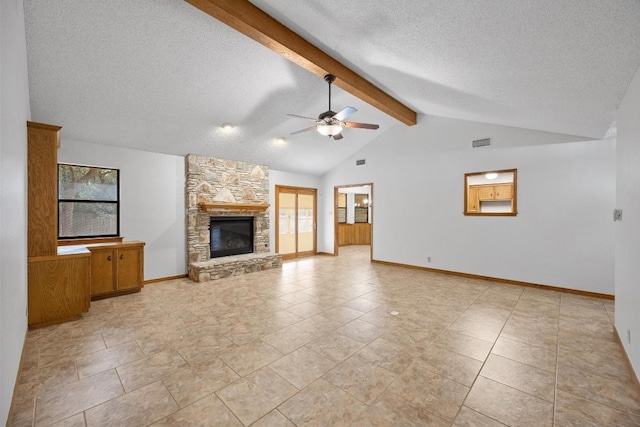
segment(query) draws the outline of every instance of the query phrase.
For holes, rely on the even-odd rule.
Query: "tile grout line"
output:
[[[469,391],[466,396],[457,412],[456,417],[457,418],[469,395],[479,376],[480,377],[487,360],[492,353],[494,347],[501,334],[512,315],[515,308],[520,301],[524,293],[524,289],[519,295],[517,301],[513,308],[510,309],[509,315],[502,326],[495,341],[493,343],[475,378],[471,385],[469,387]],[[494,286],[492,285],[474,300],[474,301],[469,307],[474,303],[483,295],[491,289]],[[497,420],[492,417],[479,411],[475,411],[485,416],[502,424],[505,424]],[[518,390],[516,389],[505,384],[505,386]],[[476,410],[471,408],[469,409]],[[454,420],[455,423],[455,417]]]
[[[595,401],[587,397],[563,390],[563,392],[579,398],[588,402],[603,406],[607,408],[616,412],[624,413],[635,417],[640,418],[640,416],[622,409],[617,408],[612,406],[607,403]],[[588,373],[603,379],[617,382],[622,383],[619,379],[600,374],[589,370]],[[558,363],[556,369],[557,373],[559,370],[559,339],[558,341]],[[615,322],[608,316],[613,327]],[[566,350],[572,353],[572,350]],[[595,337],[596,339],[600,339],[599,337]],[[604,307],[604,301],[602,301],[603,305]],[[619,346],[621,344],[615,343]],[[577,369],[573,368],[569,367],[572,369]],[[605,311],[606,313],[606,306]]]
[[[389,304],[396,304],[400,306],[405,310],[407,310],[411,307],[413,307],[411,300],[407,298],[405,294],[400,292],[405,292],[405,289],[402,287],[392,287],[387,289],[392,295],[385,300],[389,302],[382,303],[381,307],[389,306]],[[480,369],[473,382],[469,388],[471,390],[475,383],[482,370],[485,366],[488,358],[493,354],[492,351],[494,349],[498,339],[500,339],[500,335],[506,326],[509,320],[514,318],[517,313],[514,308],[510,308],[510,312],[509,315],[502,325],[499,332],[497,338],[493,342],[487,356],[484,360],[480,367]],[[449,322],[445,328],[436,336],[436,338],[428,342],[428,347],[432,346],[435,340],[436,340],[446,331],[457,321],[458,321],[463,314],[468,310],[470,306],[476,302],[492,288],[492,286],[489,286],[475,298],[471,304],[467,306],[465,310],[453,320]],[[553,421],[555,424],[555,415],[556,403],[558,396],[558,390],[557,383],[558,379],[559,353],[560,343],[558,340],[556,343],[556,383],[554,389],[554,417]],[[372,403],[372,405],[379,400],[380,396],[387,392],[389,387],[401,374],[395,376],[391,382],[385,388]],[[382,285],[381,287],[364,294],[364,295],[372,294],[371,297],[375,300],[375,297],[372,293],[376,291],[380,291],[375,295],[381,295],[385,293],[385,289]],[[150,298],[145,299],[145,301],[151,302],[158,301],[162,301],[158,296],[163,296],[158,293],[154,293]],[[349,321],[341,325],[343,326],[355,320],[359,320],[363,316],[372,311],[372,310],[367,311],[356,319],[352,319]],[[468,397],[468,392],[458,410],[456,414],[456,418],[458,416],[462,407],[466,401]],[[78,361],[77,363],[78,357],[74,361],[76,369],[76,379],[78,379],[80,374],[78,370]],[[211,293],[205,296],[208,298],[209,297],[213,298],[218,297],[222,294],[219,293]],[[336,292],[340,291],[344,288],[345,290],[343,294],[347,293],[347,286],[342,288],[332,288],[332,291]],[[336,365],[343,363],[353,358],[353,356],[357,355],[357,351],[341,362]],[[367,299],[363,297],[365,296],[360,295],[360,296],[349,299],[345,302],[336,306],[336,307],[340,306],[344,306],[343,304],[356,298],[362,298]],[[523,292],[519,296],[517,301],[524,301],[526,296]],[[317,280],[325,280],[325,278],[328,280],[332,277],[330,272],[325,275],[326,277]],[[525,394],[529,394],[530,393],[523,392],[515,387],[511,387],[505,384],[505,386],[521,392]],[[62,332],[50,336],[55,337],[59,336],[62,337],[64,330],[59,330]],[[388,282],[391,278],[387,274],[382,282]],[[35,401],[33,404],[33,417],[35,417],[36,407]],[[318,315],[324,315],[324,313],[333,307],[328,307]],[[379,326],[366,320],[361,320],[364,322],[370,324],[374,326],[379,327]],[[347,394],[352,396],[356,401],[361,401],[356,397],[352,395],[344,390],[341,390],[346,392]],[[276,405],[276,409],[273,410],[276,411],[285,418],[288,418],[278,410]],[[370,342],[365,342],[361,344],[363,344],[364,348],[372,343]],[[86,411],[82,411],[85,423],[86,423]],[[121,379],[118,373],[118,377],[121,385],[124,389],[122,382],[122,377]],[[418,359],[412,357],[412,364]],[[318,283],[317,286],[322,287],[324,283]],[[584,399],[588,402],[591,400],[578,396],[582,399]],[[610,406],[601,403],[597,403],[599,404],[608,407]],[[615,411],[619,411],[621,410],[609,407]],[[497,305],[495,306],[507,308],[509,307]],[[142,356],[147,358],[153,354]],[[297,392],[294,396],[298,394],[299,392],[304,390],[304,388]],[[235,373],[235,371],[229,367],[230,371]],[[471,409],[471,410],[480,414],[477,410]],[[175,401],[175,397],[170,393],[174,401]],[[319,378],[323,378],[326,373],[319,377]],[[240,285],[244,286],[248,284],[242,283]],[[283,328],[277,328],[276,332]],[[104,333],[102,336],[103,340],[105,339]],[[303,345],[299,347],[309,348]],[[290,383],[286,379],[282,379],[288,383]],[[316,379],[310,384],[312,384],[318,380]],[[370,407],[371,405],[365,405],[364,403],[365,407]],[[137,341],[136,344],[139,348],[139,344]],[[524,365],[533,366],[528,364],[524,363]],[[425,282],[425,286],[430,284]],[[212,393],[216,393],[220,390],[215,390],[217,391]],[[286,356],[286,354],[283,354],[282,357]],[[124,396],[128,393],[125,391]],[[233,411],[230,412],[235,416]],[[241,308],[240,304],[237,308]],[[611,317],[609,319],[612,324]],[[228,366],[224,361],[224,365]],[[116,366],[116,374],[118,372]],[[166,388],[164,381],[162,382]],[[561,305],[559,310],[562,310]],[[315,350],[310,349],[310,350],[315,352]],[[244,378],[239,376],[239,379]],[[294,326],[293,324],[287,326]],[[167,292],[168,295],[171,292]],[[264,366],[268,367],[268,364]],[[620,412],[626,412],[625,410]],[[377,274],[376,272],[372,274]],[[375,302],[375,301],[369,300],[370,301]],[[262,338],[261,336],[258,340]],[[452,351],[451,349],[447,351]],[[527,301],[529,300],[527,297]],[[316,339],[318,338],[316,335]],[[177,410],[181,410],[181,408]],[[485,416],[484,414],[481,415]],[[266,290],[265,293],[266,296]],[[109,347],[106,348],[109,349]],[[340,389],[340,387],[337,388]]]

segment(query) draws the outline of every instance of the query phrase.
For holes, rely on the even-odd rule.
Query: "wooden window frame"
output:
[[[517,216],[518,212],[517,205],[517,168],[512,169],[508,169],[484,171],[480,172],[466,173],[464,176],[464,207],[463,214],[466,216]],[[470,206],[471,187],[483,187],[483,185],[469,185],[469,178],[473,176],[484,175],[489,173],[495,173],[499,174],[506,173],[513,173],[513,180],[511,184],[511,198],[506,200],[511,200],[511,212],[480,212],[480,203],[477,199],[475,209]],[[498,182],[494,184],[488,184],[486,185],[496,187],[501,185],[502,183]],[[495,201],[500,201],[500,198],[496,197]]]

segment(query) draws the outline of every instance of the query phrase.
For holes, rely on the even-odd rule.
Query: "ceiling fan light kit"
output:
[[[329,124],[325,125],[321,125],[317,127],[317,131],[321,134],[325,136],[334,136],[338,134],[342,131],[343,127],[341,125],[337,124]]]
[[[342,121],[358,110],[349,106],[337,113],[331,110],[331,86],[337,77],[331,74],[326,74],[324,80],[328,83],[329,89],[329,106],[328,110],[320,114],[317,119],[293,114],[287,114],[288,116],[306,119],[316,122],[316,125],[297,131],[291,133],[292,135],[315,129],[322,135],[338,140],[343,138],[341,133],[344,127],[370,129],[374,130],[380,127],[376,124],[372,124]]]

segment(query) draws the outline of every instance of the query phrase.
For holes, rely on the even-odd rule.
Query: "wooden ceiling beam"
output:
[[[246,0],[184,0],[188,3],[267,47],[302,67],[321,77],[327,74],[333,74],[337,78],[334,84],[339,87],[407,125],[415,125],[417,121],[416,112],[412,110],[318,48]]]

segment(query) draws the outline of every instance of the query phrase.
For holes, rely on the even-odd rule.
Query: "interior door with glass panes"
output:
[[[294,258],[299,256],[314,255],[316,251],[316,198],[317,190],[308,188],[276,186],[276,208],[278,220],[276,224],[276,252],[282,254],[284,259]]]

